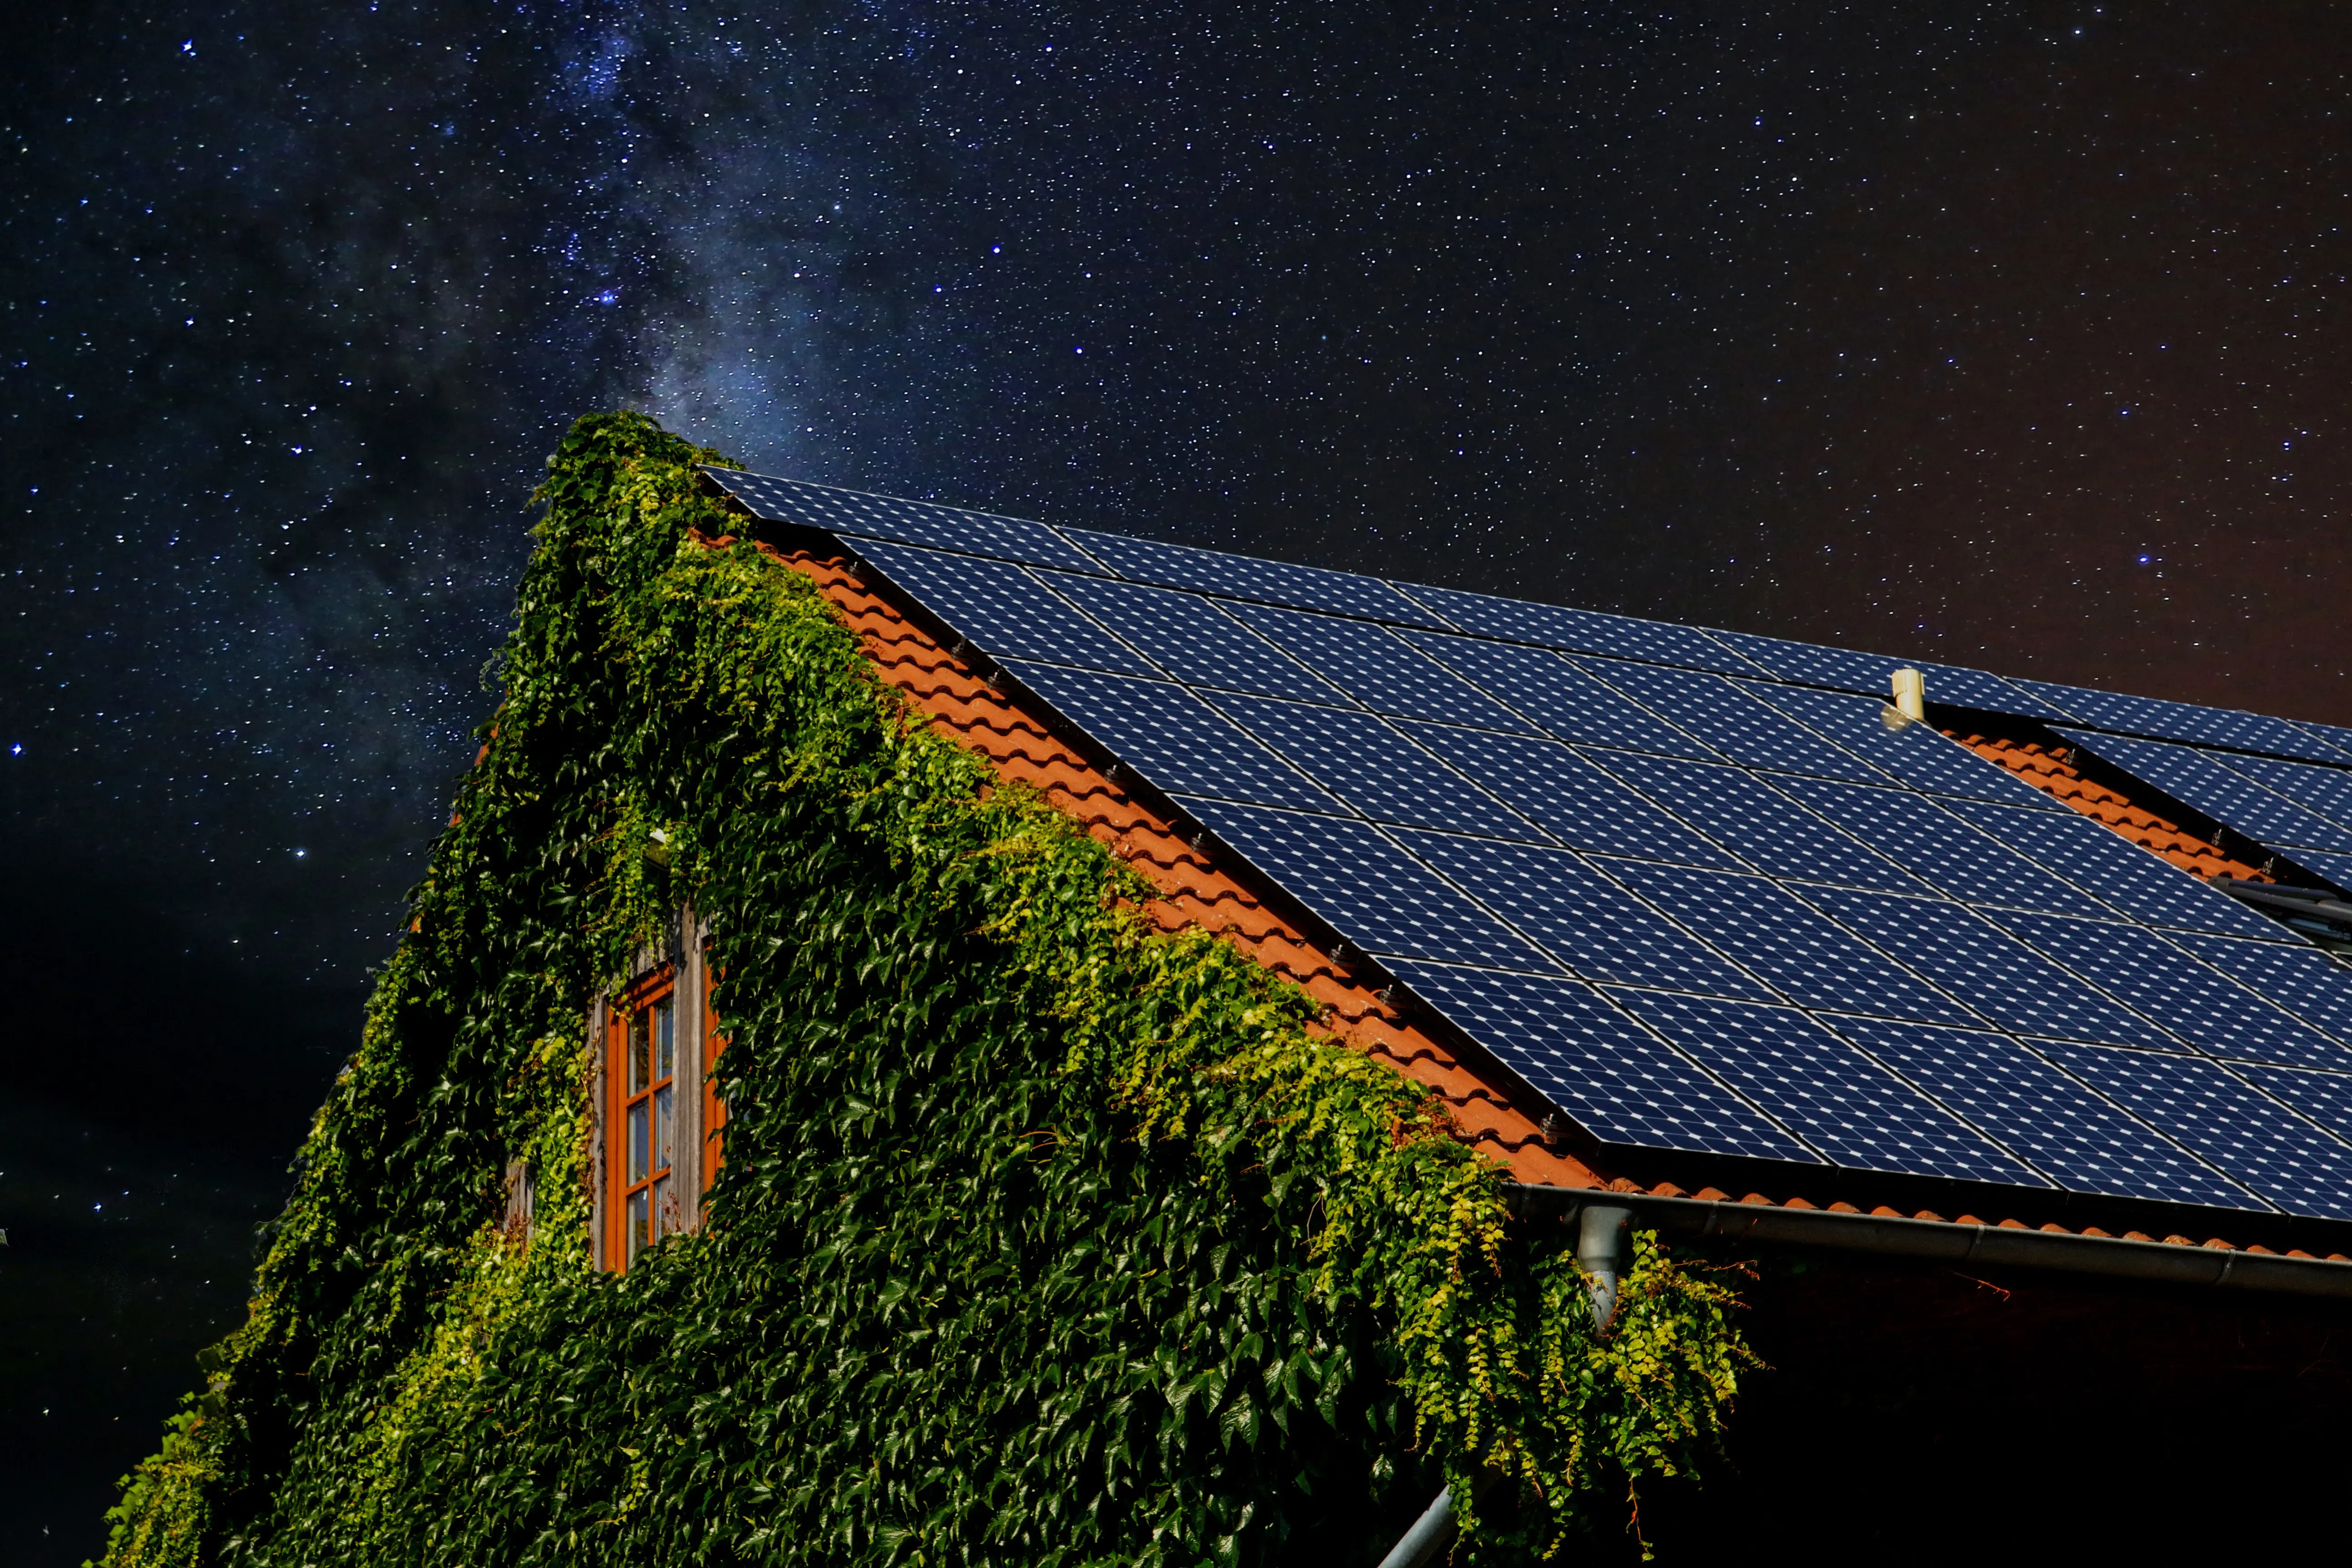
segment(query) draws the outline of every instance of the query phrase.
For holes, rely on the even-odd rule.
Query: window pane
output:
[[[651,1189],[652,1204],[652,1236],[656,1238],[675,1233],[681,1228],[674,1183],[670,1177],[663,1176],[656,1181]]]
[[[628,1181],[632,1184],[645,1180],[648,1166],[648,1105],[642,1102],[628,1108]]]
[[[667,998],[656,1004],[653,1011],[656,1041],[656,1063],[654,1075],[655,1081],[669,1079],[675,1071],[675,1050],[672,1002]]]
[[[673,1088],[665,1086],[655,1092],[656,1129],[654,1170],[667,1170],[674,1162],[674,1140]]]
[[[644,1091],[649,1080],[649,1037],[647,1015],[642,1010],[631,1014],[628,1028],[628,1052],[629,1056],[628,1091],[632,1095]]]
[[[628,1200],[625,1230],[625,1245],[627,1259],[633,1261],[644,1247],[650,1241],[648,1193],[641,1191]]]

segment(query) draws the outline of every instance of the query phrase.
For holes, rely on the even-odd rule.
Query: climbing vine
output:
[[[1372,1563],[1444,1481],[1478,1496],[1457,1562],[1538,1557],[1713,1449],[1748,1356],[1720,1275],[1639,1237],[1614,1332],[1596,1336],[1568,1234],[1507,1225],[1498,1170],[1457,1137],[1440,1100],[1323,1034],[1309,999],[1213,935],[1153,933],[1134,910],[1150,890],[1078,826],[929,728],[884,685],[813,584],[730,532],[690,465],[713,459],[635,414],[582,419],[552,458],[495,716],[345,1068],[302,1144],[296,1193],[268,1237],[246,1323],[201,1361],[205,1377],[112,1511],[111,1568],[171,1564]],[[588,1252],[586,1000],[615,987],[685,899],[710,921],[729,1127],[705,1226],[646,1252],[625,1277],[597,1272]],[[538,1213],[528,1232],[503,1224],[503,1175],[517,1159],[532,1170]]]

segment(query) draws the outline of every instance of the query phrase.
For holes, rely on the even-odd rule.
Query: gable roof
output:
[[[2340,898],[2351,835],[2352,731],[1923,665],[1936,726],[1885,723],[1886,658],[1458,593],[712,470],[866,637],[886,677],[1000,764],[1067,807],[1164,889],[1153,920],[1223,931],[1336,1008],[1335,1027],[1445,1095],[1464,1126],[1528,1182],[1805,1200],[1846,1194],[1884,1213],[1979,1209],[2167,1228],[2201,1224],[2269,1237],[2352,1213],[2352,973],[2204,877]]]

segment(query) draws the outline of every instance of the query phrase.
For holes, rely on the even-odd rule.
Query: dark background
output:
[[[112,1479],[151,1447],[203,1344],[237,1321],[255,1226],[283,1199],[286,1162],[338,1061],[489,698],[480,674],[505,627],[539,459],[575,415],[626,403],[770,471],[1412,577],[2352,723],[2342,609],[2352,577],[2347,119],[2352,16],[2315,6],[1704,6],[1582,9],[863,5],[277,4],[16,12],[0,82],[0,777],[13,861],[1,940],[11,1024],[0,1133],[0,1561],[68,1564],[97,1551]],[[1829,1399],[1786,1431],[1846,1433],[1849,1467],[1960,1444],[1982,1468],[2023,1429],[2062,1451],[2063,1409],[1905,1450]],[[2246,1425],[2223,1386],[2200,1396],[2202,1442]]]

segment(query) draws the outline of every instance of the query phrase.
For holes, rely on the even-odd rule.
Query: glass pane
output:
[[[633,1184],[643,1180],[647,1173],[648,1163],[649,1107],[644,1101],[628,1108],[628,1150],[627,1180]]]
[[[633,1261],[639,1252],[650,1240],[648,1193],[642,1191],[628,1199],[625,1230],[625,1246],[627,1260]]]
[[[639,1011],[631,1015],[628,1028],[628,1053],[629,1057],[628,1092],[633,1095],[644,1090],[649,1080],[649,1037],[647,1015]]]
[[[656,1090],[654,1096],[656,1131],[654,1162],[655,1170],[667,1170],[674,1163],[674,1140],[673,1088],[666,1086]]]
[[[667,998],[656,1004],[653,1010],[657,1045],[655,1081],[669,1079],[675,1071],[675,1050],[672,1002]]]
[[[681,1228],[674,1184],[670,1177],[665,1176],[656,1180],[652,1187],[652,1235],[656,1238],[675,1233]]]

